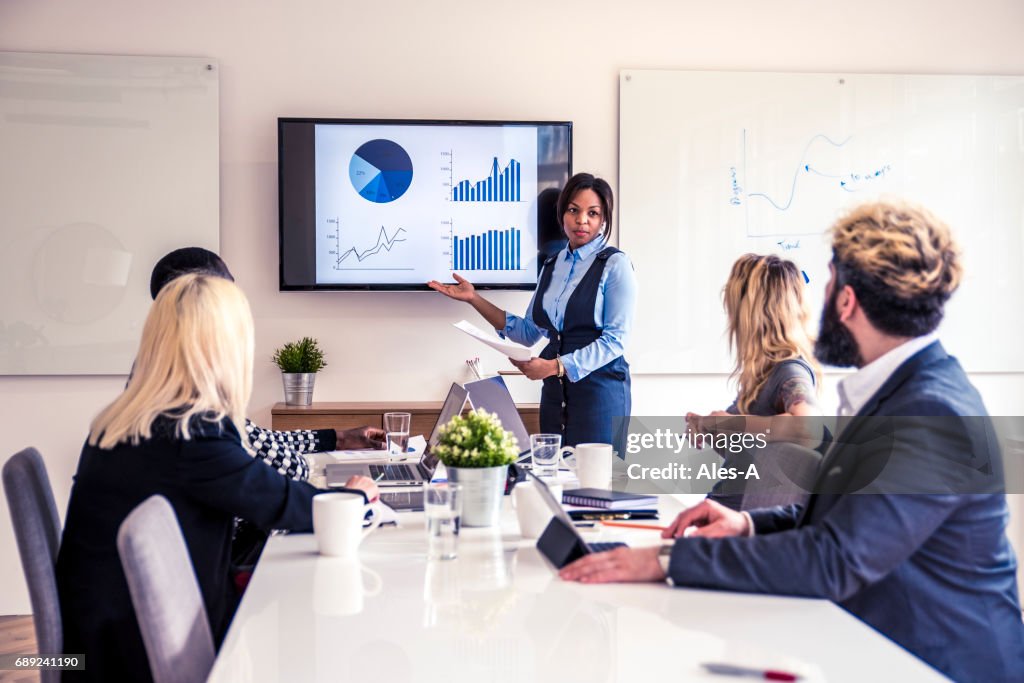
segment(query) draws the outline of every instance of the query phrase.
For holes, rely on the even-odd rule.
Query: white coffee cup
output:
[[[367,507],[361,494],[348,492],[336,492],[317,495],[313,499],[313,525],[320,555],[350,559],[356,558],[359,544],[382,522],[382,516],[378,506],[370,506],[374,513],[372,517],[370,526],[364,529],[363,524]]]
[[[358,614],[363,610],[364,598],[379,594],[382,588],[382,579],[377,573],[360,564],[358,560],[353,560],[328,557],[316,558],[313,585],[313,611],[318,614],[334,616],[342,616]]]
[[[577,476],[581,488],[609,489],[611,485],[613,470],[613,460],[614,454],[612,445],[599,443],[584,443],[562,449],[573,453],[575,462],[568,459],[564,460],[565,464],[576,471]]]
[[[553,514],[543,499],[537,488],[541,485],[534,481],[525,481],[516,484],[512,492],[512,500],[518,519],[522,537],[529,539],[538,539],[549,523]],[[561,501],[562,491],[562,484],[549,483],[548,488],[556,501]]]

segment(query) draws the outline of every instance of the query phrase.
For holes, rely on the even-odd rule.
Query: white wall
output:
[[[621,68],[1024,74],[1024,50],[1019,49],[1024,7],[1018,0],[863,0],[859,2],[735,0],[729,3],[686,0],[519,0],[500,16],[494,4],[454,0],[291,0],[181,0],[163,3],[132,0],[1,0],[0,7],[1,50],[211,57],[220,63],[222,253],[252,301],[257,327],[258,366],[251,416],[268,424],[270,406],[281,397],[280,379],[268,359],[275,345],[306,334],[323,341],[331,367],[318,378],[317,397],[322,400],[439,399],[449,381],[465,377],[464,358],[480,354],[476,346],[448,324],[470,312],[436,294],[277,293],[276,117],[291,116],[574,120],[574,168],[604,175],[617,185],[617,74]],[[32,444],[46,457],[62,513],[88,420],[123,387],[124,377],[56,377],[52,378],[0,378],[0,457]],[[722,407],[730,399],[723,375],[634,377],[634,413],[653,415]],[[0,615],[30,612],[9,523],[3,513],[0,523]],[[1022,375],[986,375],[975,378],[994,414],[1024,414]],[[495,295],[495,303],[518,311],[526,306],[527,294]],[[520,398],[536,397],[538,391],[524,380],[513,387]],[[486,356],[484,369],[504,367],[500,357]],[[641,296],[684,295],[642,291]]]

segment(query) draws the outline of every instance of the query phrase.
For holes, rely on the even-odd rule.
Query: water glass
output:
[[[383,427],[386,434],[387,449],[391,457],[401,457],[406,453],[408,446],[411,421],[411,414],[407,412],[388,412],[383,414]]]
[[[427,528],[428,558],[447,560],[456,558],[461,512],[461,486],[451,482],[438,482],[423,484],[424,506]]]
[[[531,442],[532,472],[538,477],[556,478],[561,447],[561,434],[535,434],[530,436]]]

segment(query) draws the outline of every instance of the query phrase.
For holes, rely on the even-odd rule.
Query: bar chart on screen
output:
[[[447,228],[452,269],[458,271],[477,271],[481,270],[500,271],[511,271],[523,269],[522,248],[522,234],[520,229],[514,226],[503,229],[489,229],[462,231],[456,231],[453,220],[442,221],[442,227]]]
[[[451,202],[520,202],[522,197],[521,186],[521,162],[511,157],[504,167],[500,166],[499,159],[496,155],[492,160],[490,172],[487,177],[475,181],[467,179],[460,180],[457,184],[451,185]],[[454,152],[447,152],[448,171],[454,167]]]

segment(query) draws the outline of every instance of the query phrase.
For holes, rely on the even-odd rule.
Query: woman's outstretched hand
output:
[[[457,273],[451,273],[456,283],[455,285],[446,284],[433,280],[426,283],[429,287],[455,300],[466,302],[470,302],[475,296],[475,288],[472,283],[458,275]]]

